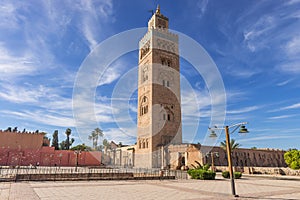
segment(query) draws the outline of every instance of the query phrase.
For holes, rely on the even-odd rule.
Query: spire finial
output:
[[[160,14],[160,5],[158,4],[157,6],[156,13]]]

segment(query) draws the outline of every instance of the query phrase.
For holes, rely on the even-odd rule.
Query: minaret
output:
[[[169,19],[160,13],[159,5],[148,23],[148,30],[144,37],[139,41],[139,57],[138,92],[138,101],[137,124],[138,128],[137,135],[137,142],[135,166],[145,168],[158,168],[166,166],[163,156],[165,150],[169,144],[178,144],[182,143],[181,112],[180,83],[180,73],[178,47],[178,36],[168,31]]]

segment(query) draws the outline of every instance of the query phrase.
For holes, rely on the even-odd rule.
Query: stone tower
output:
[[[159,5],[148,23],[148,30],[144,37],[139,41],[139,60],[138,89],[137,144],[135,160],[135,166],[143,168],[159,168],[167,166],[165,155],[165,149],[170,144],[178,144],[182,143],[181,112],[180,81],[180,74],[178,46],[178,36],[168,31],[168,18],[161,14]]]

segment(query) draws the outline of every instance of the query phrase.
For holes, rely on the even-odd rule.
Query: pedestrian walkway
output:
[[[65,200],[81,199],[92,200],[106,199],[113,200],[111,199],[133,200],[137,199],[150,200],[164,200],[168,199],[175,200],[179,199],[184,200],[209,199],[209,200],[218,199],[234,199],[230,194],[231,190],[230,185],[230,180],[219,178],[216,180],[166,180],[161,181],[157,180],[123,181],[103,181],[49,182],[0,182],[0,199],[3,200]],[[243,177],[245,178],[235,180],[237,193],[240,197],[236,199],[258,199],[295,200],[300,199],[300,181],[294,180],[278,180],[261,177]]]

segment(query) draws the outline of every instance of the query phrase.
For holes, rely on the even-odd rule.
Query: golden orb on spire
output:
[[[159,14],[160,14],[160,5],[158,4],[157,6],[156,13]]]

